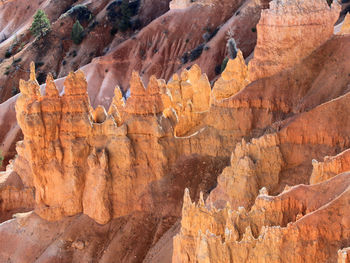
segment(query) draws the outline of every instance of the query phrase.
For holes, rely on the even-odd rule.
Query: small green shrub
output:
[[[22,61],[22,58],[18,58],[14,60],[13,63],[14,64],[16,64]]]
[[[184,64],[185,64],[190,61],[193,61],[200,57],[203,51],[205,44],[203,43],[201,44],[192,50],[184,53],[181,58],[181,63]]]
[[[198,46],[190,52],[189,56],[189,60],[192,61],[193,61],[200,57],[203,51],[204,45],[205,44],[202,44]]]
[[[2,151],[0,151],[0,166],[2,166],[4,158],[3,153],[2,155]]]
[[[225,57],[221,65],[221,66],[220,74],[224,71],[226,67],[229,60],[229,58],[227,57]]]
[[[202,37],[205,42],[209,42],[217,33],[219,31],[220,27],[218,27],[213,30],[209,28],[205,28],[206,32],[206,33],[203,34]]]
[[[78,19],[73,26],[71,34],[71,38],[75,44],[79,45],[82,41],[84,37],[84,29],[80,23]]]
[[[182,64],[186,64],[188,62],[189,58],[189,52],[185,52],[181,58],[181,62]]]
[[[79,4],[69,9],[63,16],[67,16],[68,15],[77,19],[81,23],[83,23],[85,21],[90,21],[92,18],[92,13],[88,8],[87,6]]]
[[[37,69],[43,66],[44,64],[44,62],[38,61],[39,62],[35,62],[35,68]]]
[[[12,52],[9,50],[7,50],[5,54],[5,58],[10,58],[12,56]]]
[[[137,14],[140,2],[139,0],[137,1],[129,2],[129,0],[116,0],[111,3],[107,8],[107,15],[108,19],[112,24],[112,29],[110,33],[113,35],[119,31],[124,32],[131,28],[136,29],[142,26],[139,20],[131,21],[131,17],[135,16]]]
[[[44,36],[50,31],[51,27],[50,22],[47,16],[43,10],[39,9],[34,16],[34,19],[30,28],[31,33],[36,37],[42,37]]]
[[[215,75],[217,75],[221,74],[221,65],[219,64],[220,65],[216,65],[215,69],[214,72],[215,70]]]

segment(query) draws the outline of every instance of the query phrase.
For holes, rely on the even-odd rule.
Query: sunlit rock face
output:
[[[350,15],[348,14],[347,14],[343,22],[340,32],[340,34],[347,35],[345,34],[350,34]]]
[[[15,262],[31,261],[108,262],[348,262],[350,242],[349,199],[350,98],[348,74],[350,67],[345,54],[350,54],[350,40],[346,33],[332,37],[333,25],[337,10],[337,3],[331,8],[324,2],[280,1],[271,1],[270,9],[263,12],[258,28],[259,38],[255,56],[248,67],[239,49],[235,59],[229,60],[225,69],[215,83],[211,83],[201,67],[194,65],[173,76],[169,82],[130,71],[130,97],[125,99],[119,87],[115,87],[113,100],[108,109],[102,106],[92,107],[87,92],[87,80],[82,70],[69,74],[65,81],[63,91],[59,92],[50,74],[41,92],[35,77],[35,70],[32,64],[29,81],[20,81],[21,92],[16,103],[17,118],[25,138],[16,145],[18,155],[5,172],[0,174],[0,213],[7,213],[0,220],[7,220],[18,210],[22,212],[34,209],[34,213],[17,215],[0,226],[0,260],[6,262],[11,254]],[[94,80],[94,75],[90,71],[88,81]],[[174,44],[169,50],[177,49]],[[183,4],[188,2],[174,1]]]
[[[241,51],[239,51],[235,59],[229,59],[227,65],[220,78],[215,83],[212,94],[212,103],[231,97],[237,93],[249,84],[248,69],[247,65],[246,65]]]
[[[302,185],[287,189],[281,194],[277,196],[269,196],[266,189],[261,190],[252,207],[249,211],[240,206],[237,210],[231,208],[229,201],[224,208],[218,210],[211,204],[205,205],[203,199],[200,199],[198,204],[192,202],[188,192],[185,192],[180,233],[174,237],[173,244],[174,248],[172,262],[259,262],[263,259],[268,262],[312,262],[316,259],[321,262],[329,260],[331,262],[348,262],[348,249],[337,250],[342,247],[349,245],[349,220],[345,219],[349,216],[348,209],[344,206],[350,196],[349,183],[349,173],[345,173],[317,185],[308,186]],[[285,253],[287,248],[293,249],[291,253]],[[325,194],[319,195],[320,191]]]
[[[311,53],[333,35],[334,25],[338,18],[340,10],[340,6],[335,0],[331,7],[323,0],[310,1],[298,0],[274,0],[270,2],[270,8],[262,11],[261,18],[257,26],[258,37],[253,59],[249,65],[249,74],[251,81],[270,76],[299,62]]]

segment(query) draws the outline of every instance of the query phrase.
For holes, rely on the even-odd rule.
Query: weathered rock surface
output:
[[[25,187],[21,179],[16,172],[14,172],[10,164],[7,171],[0,173],[0,223],[7,220],[11,218],[14,213],[28,211],[34,209],[34,191],[32,187]]]
[[[256,42],[256,33],[250,31],[259,20],[261,8],[267,4],[250,0],[249,6],[243,1],[220,1],[214,6],[198,5],[182,10],[174,10],[154,19],[167,10],[169,1],[159,1],[141,0],[138,17],[144,25],[156,19],[134,36],[123,42],[124,35],[117,34],[114,38],[107,33],[111,28],[111,23],[107,20],[106,7],[110,1],[87,2],[81,1],[76,3],[84,2],[88,7],[97,18],[91,21],[89,26],[94,26],[92,30],[84,39],[79,48],[72,44],[70,40],[64,41],[63,48],[60,43],[61,39],[70,39],[71,27],[76,20],[68,16],[60,17],[62,10],[67,10],[70,6],[67,1],[51,2],[45,1],[43,8],[53,22],[52,33],[43,41],[36,43],[29,33],[23,38],[19,36],[17,48],[22,42],[26,42],[23,50],[15,55],[15,60],[21,58],[20,63],[12,65],[13,58],[4,60],[0,66],[4,74],[10,66],[10,75],[0,75],[0,85],[6,87],[1,90],[0,97],[4,99],[12,96],[12,88],[17,86],[18,80],[27,78],[26,70],[29,66],[30,61],[45,62],[38,70],[38,76],[44,83],[44,77],[47,72],[53,72],[55,77],[61,78],[55,82],[60,92],[63,87],[64,78],[70,71],[79,68],[86,74],[90,99],[93,107],[102,105],[107,109],[112,101],[114,94],[114,87],[118,85],[123,92],[128,89],[132,71],[139,71],[146,84],[152,75],[169,80],[173,74],[197,63],[212,81],[217,75],[215,71],[216,66],[221,63],[225,56],[227,32],[232,28],[238,46],[247,57],[253,50]],[[15,97],[1,104],[0,119],[1,130],[0,135],[0,141],[5,144],[2,148],[5,157],[5,165],[15,154],[15,142],[22,139],[19,127],[15,124],[14,111]],[[183,62],[181,58],[206,42],[203,36],[208,34],[212,37],[201,56],[193,61]],[[12,43],[8,40],[8,44],[0,46],[1,51],[5,52]],[[28,23],[22,26],[25,30],[29,27]],[[185,36],[182,32],[189,32]],[[220,12],[222,16],[216,16]],[[222,22],[226,24],[221,27]]]
[[[340,32],[340,34],[350,34],[350,15],[348,14],[347,14],[342,25]]]
[[[252,209],[248,211],[241,207],[236,210],[232,210],[229,204],[221,211],[212,206],[206,207],[202,199],[198,204],[192,203],[187,190],[185,193],[180,233],[174,239],[174,245],[173,262],[259,262],[263,259],[267,262],[324,262],[336,262],[338,248],[349,245],[349,228],[348,211],[346,204],[349,197],[349,173],[345,173],[321,184],[310,186],[296,186],[275,197],[270,196],[264,191],[258,196]],[[320,197],[319,192],[325,193]],[[287,248],[291,253],[286,253]]]
[[[199,126],[205,114],[209,111],[210,105],[211,87],[206,74],[202,74],[201,69],[195,64],[190,70],[184,70],[181,74],[181,78],[175,74],[170,82],[163,89],[162,99],[165,106],[164,115],[176,120],[176,125],[174,129],[174,135],[179,137],[187,134],[192,131],[193,133],[193,128]]]
[[[188,71],[183,71],[181,85],[175,86],[180,90],[179,101],[173,100],[170,93],[168,110],[177,112],[170,107],[178,105],[179,120],[167,119],[163,114],[166,94],[160,94],[167,89],[165,82],[152,77],[146,89],[139,75],[135,71],[131,81],[131,94],[125,105],[118,86],[108,114],[102,106],[92,109],[87,93],[87,84],[83,72],[71,73],[66,79],[64,93],[60,96],[51,76],[47,78],[45,95],[41,94],[39,86],[35,78],[34,64],[32,64],[30,80],[20,82],[21,93],[16,104],[17,118],[24,135],[24,140],[18,144],[18,156],[15,162],[16,169],[28,187],[34,187],[36,201],[35,212],[47,220],[59,220],[65,216],[71,216],[83,212],[101,224],[107,223],[110,219],[126,215],[136,211],[152,211],[158,200],[148,198],[149,192],[164,194],[161,185],[151,185],[155,182],[165,181],[170,169],[181,156],[190,156],[198,152],[185,148],[188,143],[187,138],[177,139],[174,135],[183,122],[191,123],[182,114],[184,101],[193,106],[194,114],[210,109],[210,84],[205,74],[196,66]],[[218,161],[225,160],[224,156],[210,156]],[[29,163],[29,169],[22,169],[24,163]],[[177,215],[174,209],[170,214]],[[207,156],[205,148],[203,156]]]
[[[336,262],[341,263],[346,263],[350,262],[350,248],[345,248],[343,249],[338,251],[338,261]]]
[[[259,192],[262,187],[266,187],[269,192],[278,185],[279,180],[279,176],[284,165],[283,157],[279,148],[279,137],[275,134],[271,134],[257,139],[253,139],[251,143],[247,143],[243,138],[242,142],[237,144],[231,156],[231,166],[225,168],[223,172],[218,178],[218,185],[210,194],[207,203],[211,203],[218,208],[224,208],[228,201],[232,208],[236,209],[240,206],[250,208]]]
[[[254,52],[254,56],[249,65],[249,73],[251,81],[270,76],[280,71],[298,63],[331,37],[334,31],[333,27],[338,18],[340,10],[340,5],[335,0],[331,8],[327,5],[326,1],[320,0],[313,1],[295,0],[274,0],[270,2],[270,8],[262,11],[261,18],[257,26],[258,37],[257,41],[257,45]]]
[[[122,51],[118,48],[108,56],[79,71],[68,75],[60,92],[50,75],[42,91],[36,80],[33,65],[29,81],[20,81],[21,94],[16,102],[17,118],[25,138],[17,144],[17,156],[0,185],[0,196],[4,201],[1,209],[6,210],[5,221],[15,212],[24,212],[34,207],[34,214],[17,214],[15,218],[0,225],[0,243],[10,240],[0,250],[0,260],[51,262],[143,262],[232,262],[318,262],[347,260],[350,234],[348,153],[350,146],[350,102],[350,65],[345,54],[350,54],[350,37],[346,35],[331,36],[329,32],[336,10],[318,1],[296,5],[289,1],[273,1],[271,8],[262,19],[262,27],[267,33],[276,34],[278,25],[285,30],[293,14],[297,17],[291,31],[292,38],[310,29],[310,22],[321,22],[313,26],[323,28],[317,41],[310,46],[302,41],[298,44],[298,52],[305,47],[301,57],[287,65],[277,57],[278,71],[251,82],[250,73],[240,52],[235,60],[229,61],[228,66],[215,84],[211,85],[206,74],[196,65],[177,74],[168,82],[156,78],[152,73],[158,72],[150,63],[143,78],[137,73],[130,70],[133,64],[106,72],[110,65],[126,64],[125,55],[144,48],[125,44]],[[111,79],[119,74],[130,76],[130,96],[125,102],[121,88]],[[194,5],[184,10],[173,10],[169,16],[178,17],[208,8],[200,5]],[[97,106],[99,101],[107,102],[109,94],[99,91],[107,89],[107,82],[115,87],[114,96],[108,110],[105,105]],[[241,10],[245,16],[256,12],[267,3],[250,3]],[[176,52],[160,52],[158,59],[174,58],[182,49],[182,45],[174,44]],[[274,41],[269,51],[273,52],[279,49],[286,41]],[[175,66],[170,62],[174,67],[165,67],[160,70],[167,76],[173,75]],[[151,31],[160,25],[153,24],[142,32]],[[8,195],[8,184],[18,192]],[[101,75],[109,75],[105,83],[101,85]],[[140,33],[138,40],[147,39],[147,33]],[[271,20],[274,24],[270,31],[265,22]],[[25,196],[35,192],[35,202]],[[148,61],[137,65],[136,70],[144,67]],[[191,190],[185,191],[183,207],[181,201],[185,187]],[[175,23],[165,21],[162,25],[180,25]],[[93,104],[89,100],[88,90],[92,92]],[[221,18],[207,18],[218,23]],[[314,16],[310,16],[310,8],[314,8]],[[224,2],[218,9],[225,7],[228,2]],[[299,22],[305,21],[304,29]]]
[[[236,58],[232,60],[230,58],[225,69],[218,80],[215,83],[212,94],[212,101],[219,101],[230,97],[234,95],[244,88],[249,84],[248,72],[248,68],[246,65],[241,51],[239,50]]]
[[[335,156],[330,157],[328,156],[325,157],[323,162],[318,162],[317,160],[313,160],[312,163],[313,167],[312,174],[310,178],[310,184],[315,184],[320,182],[325,181],[337,175],[338,174],[348,171],[350,171],[350,150],[347,150]]]

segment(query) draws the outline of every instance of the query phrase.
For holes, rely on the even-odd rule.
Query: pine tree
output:
[[[123,0],[123,1],[120,7],[121,17],[121,18],[118,24],[118,28],[123,32],[130,28],[131,26],[130,18],[132,13],[129,7],[129,1],[127,0]]]
[[[78,19],[73,26],[71,36],[71,38],[75,44],[79,45],[82,41],[84,36],[84,29],[80,23]]]
[[[36,37],[42,37],[44,36],[50,31],[51,27],[50,22],[47,16],[43,10],[39,9],[34,16],[34,19],[32,24],[30,28],[31,33]]]

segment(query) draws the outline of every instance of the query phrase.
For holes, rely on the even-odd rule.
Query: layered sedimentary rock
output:
[[[257,139],[253,139],[251,143],[247,143],[243,138],[242,142],[237,144],[235,149],[232,154],[231,159],[231,166],[225,168],[223,172],[218,178],[218,186],[211,192],[207,202],[212,204],[218,208],[223,208],[228,201],[233,209],[240,207],[250,208],[259,192],[262,187],[266,187],[268,191],[275,188],[279,181],[279,176],[284,164],[283,158],[279,148],[279,137],[275,134],[271,134]]]
[[[333,38],[308,57],[294,62],[299,63],[272,77],[251,82],[242,54],[230,62],[212,90],[207,77],[197,65],[179,75],[175,74],[169,83],[151,76],[146,88],[137,72],[131,73],[130,96],[126,102],[119,87],[115,89],[113,101],[107,112],[102,105],[92,109],[87,94],[87,84],[82,72],[71,73],[66,79],[63,95],[59,95],[51,76],[47,80],[45,95],[41,94],[32,67],[30,81],[21,83],[21,94],[17,103],[17,117],[24,134],[24,140],[18,144],[18,156],[14,163],[14,169],[27,189],[35,191],[35,212],[43,218],[31,213],[0,226],[0,240],[11,240],[0,252],[0,261],[12,254],[19,263],[28,253],[28,260],[63,260],[104,262],[119,261],[141,262],[149,247],[157,251],[159,238],[176,222],[180,222],[181,197],[186,186],[192,189],[185,192],[180,229],[172,246],[166,245],[168,256],[173,246],[173,262],[260,262],[263,257],[266,262],[334,262],[347,257],[350,237],[349,208],[349,173],[338,174],[347,170],[347,150],[350,144],[348,76],[349,63],[341,54],[349,52],[350,37],[342,36]],[[316,6],[315,15],[325,14],[326,32],[332,11],[317,3],[304,3],[307,8]],[[27,253],[15,253],[13,249],[22,235],[32,243],[20,249]],[[285,19],[303,12],[288,5],[292,9]],[[322,160],[327,155],[338,155],[325,159],[323,163],[312,163],[312,159]],[[168,242],[175,233],[175,227],[167,237]],[[318,184],[293,186],[311,181]],[[42,218],[60,221],[56,223],[45,222]],[[44,242],[40,243],[40,235],[46,232]],[[299,22],[307,16],[296,15]],[[191,201],[199,198],[198,206]],[[33,225],[44,226],[33,230]],[[333,82],[331,90],[326,83]],[[281,42],[274,42],[278,49]]]
[[[246,65],[241,51],[239,50],[236,59],[229,59],[229,60],[225,69],[218,80],[215,83],[212,93],[212,100],[217,101],[223,100],[223,99],[231,97],[237,93],[249,84],[248,72],[248,68]]]
[[[270,2],[270,8],[262,11],[261,18],[257,26],[258,37],[256,47],[254,52],[254,56],[249,65],[249,73],[251,81],[272,75],[280,71],[298,63],[304,58],[310,54],[333,35],[334,28],[333,27],[338,18],[340,10],[340,6],[337,1],[334,1],[331,8],[328,6],[326,1],[320,0],[313,1],[293,0],[274,0]]]
[[[36,191],[36,213],[50,220],[56,220],[64,216],[76,214],[83,211],[100,223],[106,223],[113,215],[113,210],[116,215],[126,213],[128,205],[123,207],[119,202],[113,202],[118,208],[112,207],[110,201],[119,198],[123,193],[118,190],[118,196],[113,195],[113,186],[123,183],[125,191],[130,191],[130,186],[119,180],[112,180],[111,174],[117,170],[120,177],[129,170],[132,156],[131,152],[130,141],[126,136],[127,129],[125,125],[118,126],[112,115],[107,116],[104,109],[100,107],[93,111],[90,106],[85,78],[82,72],[72,73],[66,78],[64,95],[60,97],[51,77],[47,79],[45,95],[41,95],[35,76],[33,65],[31,71],[31,77],[29,81],[20,83],[21,94],[17,101],[16,108],[18,121],[24,133],[24,140],[21,144],[20,158],[26,159],[30,165],[33,176],[32,180]],[[104,153],[108,148],[108,156]]]
[[[187,191],[185,192],[180,233],[174,239],[174,245],[173,262],[259,262],[263,259],[267,262],[323,262],[327,261],[336,262],[338,249],[349,244],[349,212],[346,206],[349,195],[349,174],[345,173],[321,184],[312,186],[297,186],[285,191],[279,197],[268,196],[266,191],[262,191],[256,200],[254,205],[250,211],[244,209],[232,210],[229,204],[223,209],[219,210],[212,206],[206,207],[202,199],[198,204],[192,203]],[[286,254],[286,249],[294,252]],[[318,196],[321,191],[326,194]]]
[[[66,79],[64,93],[60,96],[50,74],[47,79],[45,94],[41,94],[35,75],[34,63],[32,64],[30,80],[20,82],[21,93],[16,104],[17,118],[24,134],[24,140],[18,144],[18,156],[15,162],[15,166],[26,185],[35,189],[36,213],[48,220],[58,220],[65,216],[71,216],[82,212],[103,225],[112,218],[126,215],[135,211],[150,211],[157,201],[147,197],[148,191],[159,192],[164,191],[158,186],[151,186],[152,182],[162,181],[181,154],[183,140],[179,140],[176,147],[174,135],[189,123],[193,127],[198,123],[191,123],[192,116],[209,110],[211,90],[209,81],[197,66],[183,72],[181,82],[167,83],[152,76],[146,89],[138,73],[134,72],[130,84],[132,90],[126,104],[123,98],[120,89],[116,87],[115,96],[108,112],[102,106],[92,109],[87,93],[87,84],[83,72],[71,73]],[[174,119],[163,114],[166,110],[180,116]],[[29,163],[29,170],[20,170],[24,163]],[[183,104],[192,106],[185,111]],[[195,153],[190,151],[188,155]]]
[[[163,87],[162,95],[163,103],[166,107],[164,111],[165,116],[171,117],[176,120],[176,124],[174,131],[175,136],[183,136],[192,131],[193,133],[193,128],[200,126],[200,122],[201,122],[205,113],[209,111],[210,105],[211,87],[206,74],[202,74],[201,69],[196,64],[189,70],[184,70],[181,74],[181,79],[176,73],[167,85]]]
[[[12,164],[10,164],[6,172],[0,173],[0,222],[7,220],[16,212],[21,212],[30,210],[34,208],[34,189],[31,187],[25,187],[21,179],[18,175],[13,169]]]
[[[330,157],[328,156],[325,157],[323,162],[318,162],[317,160],[313,160],[312,162],[313,168],[312,174],[310,178],[310,184],[315,184],[329,179],[339,174],[350,170],[350,150],[347,150],[335,156]]]

